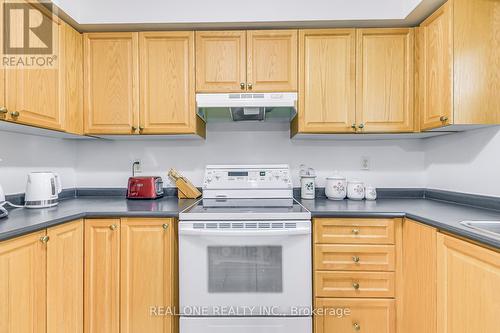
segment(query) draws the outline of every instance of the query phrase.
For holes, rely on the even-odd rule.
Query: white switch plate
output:
[[[370,170],[370,158],[366,156],[363,156],[361,159],[361,170]]]

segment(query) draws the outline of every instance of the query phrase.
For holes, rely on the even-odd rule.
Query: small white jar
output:
[[[376,187],[372,186],[366,186],[365,191],[365,198],[366,200],[373,201],[377,199],[377,194]]]
[[[348,199],[353,200],[363,200],[365,197],[365,190],[364,183],[360,181],[356,180],[348,181],[347,192]]]
[[[325,190],[325,194],[329,200],[344,200],[347,195],[347,181],[345,177],[335,172],[333,175],[326,178]]]
[[[301,176],[301,198],[304,199],[315,199],[315,180],[316,176]]]

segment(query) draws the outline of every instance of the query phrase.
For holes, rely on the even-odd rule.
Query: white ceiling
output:
[[[55,4],[81,26],[104,25],[156,24],[163,25],[209,25],[224,23],[236,25],[253,24],[264,26],[268,23],[301,22],[305,24],[317,22],[366,21],[393,20],[403,25],[408,25],[420,20],[444,0],[52,0]],[[416,12],[421,12],[421,14],[411,16]]]

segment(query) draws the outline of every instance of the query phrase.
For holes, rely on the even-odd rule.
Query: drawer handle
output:
[[[355,282],[352,284],[352,285],[355,290],[359,290],[360,286],[359,283]]]
[[[7,108],[6,108],[2,106],[1,108],[0,106],[0,114],[4,114],[8,113],[8,112]]]
[[[11,116],[14,118],[16,118],[20,116],[20,112],[16,111],[12,111],[14,112],[11,112]]]
[[[353,262],[358,263],[359,263],[360,259],[358,256],[353,256],[352,258]]]
[[[113,231],[117,229],[119,227],[115,224],[112,224],[112,226],[111,224],[109,228],[111,228],[109,229]]]
[[[448,117],[444,116],[441,116],[440,119],[441,122],[447,122],[448,121]]]
[[[352,232],[354,235],[358,235],[360,231],[359,229],[353,229]]]
[[[356,331],[360,331],[361,327],[359,323],[354,323],[353,325],[353,329]]]
[[[162,225],[163,229],[166,229],[164,230],[168,229],[168,224],[164,224]]]

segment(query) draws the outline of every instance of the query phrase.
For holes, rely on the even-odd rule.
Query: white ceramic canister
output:
[[[365,190],[364,183],[360,181],[356,180],[348,181],[347,192],[348,199],[355,200],[363,200],[365,197]]]
[[[372,201],[377,199],[377,194],[376,187],[372,186],[366,186],[365,191],[365,199],[368,200]]]
[[[347,181],[345,177],[335,172],[333,175],[326,178],[325,190],[325,194],[329,200],[344,200],[347,195]]]
[[[304,199],[315,199],[315,180],[316,176],[301,176],[301,198]]]

